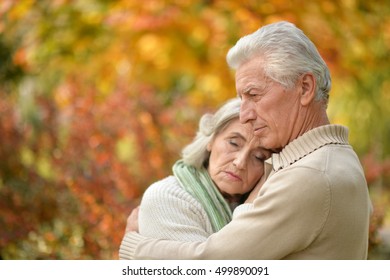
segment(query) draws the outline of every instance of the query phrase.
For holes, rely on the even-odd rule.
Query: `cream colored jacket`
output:
[[[120,257],[134,259],[367,259],[369,219],[371,207],[366,181],[358,157],[348,143],[348,129],[337,125],[327,125],[311,130],[289,144],[278,154],[272,155],[272,170],[253,204],[245,204],[239,207],[246,210],[234,216],[232,222],[203,242],[185,242],[148,238],[132,231],[124,236],[120,249]]]

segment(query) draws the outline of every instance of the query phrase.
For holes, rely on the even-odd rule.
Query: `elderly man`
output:
[[[326,112],[328,96],[331,85],[329,70],[314,45],[300,29],[287,22],[279,22],[262,27],[255,32],[240,39],[227,55],[228,65],[236,70],[236,87],[238,95],[242,98],[240,117],[242,123],[251,123],[255,134],[261,141],[262,147],[274,151],[267,170],[268,178],[252,192],[246,203],[236,208],[232,221],[220,231],[212,235],[204,242],[182,242],[151,239],[134,232],[134,220],[128,219],[129,230],[125,235],[120,248],[120,257],[134,259],[367,259],[369,218],[371,206],[364,174],[358,158],[348,142],[348,131],[346,127],[330,124]]]

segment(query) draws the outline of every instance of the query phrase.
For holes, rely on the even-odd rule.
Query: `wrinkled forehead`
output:
[[[253,60],[255,61],[250,61],[244,64],[237,69],[235,76],[236,85],[237,93],[240,94],[247,91],[252,87],[255,87],[259,89],[268,87],[267,86],[273,81],[266,75],[266,71],[261,63],[261,60]]]

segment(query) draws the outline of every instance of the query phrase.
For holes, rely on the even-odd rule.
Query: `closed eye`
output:
[[[254,153],[254,158],[255,156],[256,160],[264,162],[262,161],[264,161],[269,157],[263,153],[256,153],[255,155]]]
[[[256,160],[263,162],[265,159],[263,156],[255,156]]]
[[[234,140],[230,139],[232,140],[229,140],[229,144],[235,147],[238,147],[238,143]]]

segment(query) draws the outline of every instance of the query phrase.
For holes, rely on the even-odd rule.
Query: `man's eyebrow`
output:
[[[253,87],[247,86],[249,87],[247,87],[243,90],[239,92],[238,90],[237,92],[237,97],[242,98],[243,95],[247,95]]]
[[[266,90],[268,88],[270,83],[266,81],[267,82],[261,83],[251,83],[246,86],[241,92],[242,94],[246,94],[252,90],[261,90],[259,91]]]
[[[244,94],[249,92],[250,91],[255,88],[257,88],[256,85],[252,84],[248,84],[242,91],[243,94],[244,92]]]

